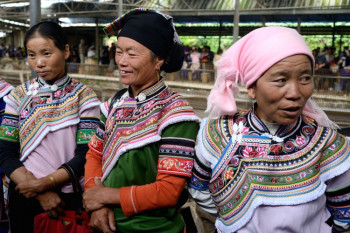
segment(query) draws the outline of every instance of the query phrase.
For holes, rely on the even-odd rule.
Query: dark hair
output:
[[[51,39],[54,43],[56,47],[60,49],[62,51],[64,51],[66,46],[68,42],[66,34],[63,29],[60,25],[54,22],[50,21],[43,21],[31,27],[27,33],[26,34],[24,42],[24,46],[27,50],[27,42],[38,34],[43,37]]]

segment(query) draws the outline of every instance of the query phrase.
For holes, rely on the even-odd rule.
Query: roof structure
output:
[[[60,21],[64,18],[72,23],[88,23],[95,24],[97,21],[100,26],[113,20],[118,16],[118,11],[122,6],[122,13],[136,7],[145,7],[159,10],[173,16],[175,22],[182,26],[177,26],[179,35],[218,35],[218,26],[211,25],[211,23],[221,24],[220,35],[232,35],[235,0],[41,0],[41,19],[54,19]],[[239,11],[240,19],[240,23],[266,23],[271,22],[312,23],[318,22],[329,23],[322,26],[318,25],[301,27],[301,34],[350,34],[350,0],[240,0],[240,7]],[[29,23],[30,0],[4,0],[0,2],[0,29],[9,32],[29,27]],[[251,30],[251,26],[243,26],[239,28],[241,35]],[[202,26],[191,27],[188,25],[198,24],[200,22]],[[84,30],[95,30],[86,28]]]

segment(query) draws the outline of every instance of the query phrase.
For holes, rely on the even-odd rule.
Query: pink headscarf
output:
[[[253,84],[273,65],[283,59],[293,55],[303,54],[309,57],[313,68],[314,64],[314,58],[303,37],[294,29],[283,27],[264,27],[254,30],[243,37],[229,48],[215,64],[217,67],[217,79],[208,97],[207,111],[210,117],[218,117],[224,115],[232,115],[237,112],[237,108],[234,96],[238,91],[238,83],[244,84],[248,88]],[[304,108],[303,113],[315,119],[320,124],[327,127],[335,128],[336,126],[318,106],[310,98],[307,102]]]

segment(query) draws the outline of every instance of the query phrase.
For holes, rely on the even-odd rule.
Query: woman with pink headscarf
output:
[[[215,225],[219,232],[255,233],[289,232],[297,233],[316,232],[341,232],[349,229],[350,217],[350,148],[348,139],[336,131],[337,127],[311,99],[314,86],[313,81],[314,59],[302,36],[294,29],[279,27],[263,27],[250,32],[227,50],[216,64],[218,68],[218,78],[208,98],[208,106],[209,118],[203,119],[198,136],[194,169],[189,187],[189,191],[200,207],[208,212],[218,216]],[[254,100],[253,108],[237,112],[235,95],[238,91],[238,84],[245,85],[250,98]]]

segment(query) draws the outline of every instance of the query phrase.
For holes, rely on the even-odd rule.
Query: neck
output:
[[[147,84],[140,86],[130,86],[131,92],[131,94],[134,96],[132,97],[136,97],[141,91],[145,90],[154,85],[159,81],[157,80],[151,83],[152,84]]]

